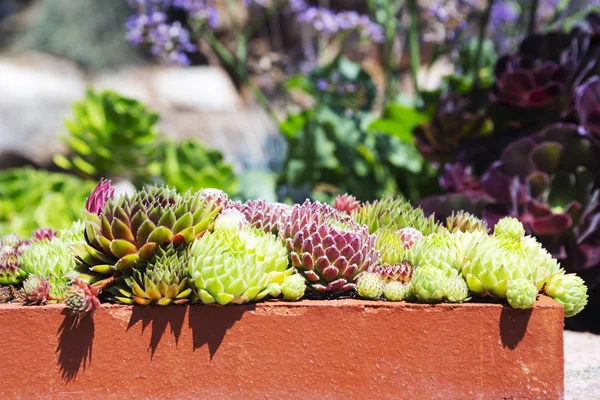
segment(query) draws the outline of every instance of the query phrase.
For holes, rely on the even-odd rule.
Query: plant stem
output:
[[[408,34],[409,44],[409,53],[410,59],[411,75],[415,92],[415,96],[417,105],[420,106],[422,102],[418,81],[418,72],[420,65],[420,48],[418,16],[417,0],[409,0],[407,1],[410,18],[410,25]]]
[[[495,0],[488,0],[488,4],[485,10],[480,22],[478,39],[475,58],[473,61],[473,87],[478,86],[479,82],[479,71],[481,67],[481,58],[483,50],[483,45],[485,41],[486,34],[492,8]]]
[[[115,278],[119,275],[120,275],[120,272],[116,272],[115,275],[97,282],[91,285],[92,286],[100,289],[100,291],[101,291],[115,282]]]
[[[532,5],[530,13],[530,17],[528,27],[528,35],[531,35],[535,32],[536,28],[536,19],[537,11],[539,3],[539,0],[532,0]]]

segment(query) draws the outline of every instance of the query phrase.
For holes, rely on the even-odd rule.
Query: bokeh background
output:
[[[365,201],[392,194],[404,196],[441,219],[462,208],[485,219],[490,227],[505,214],[518,217],[561,261],[566,270],[580,274],[590,287],[591,305],[578,317],[567,321],[573,329],[600,330],[600,156],[600,19],[597,0],[421,0],[0,0],[0,235],[13,231],[25,236],[40,226],[66,227],[76,218],[91,187],[102,177],[111,178],[123,193],[148,184],[169,184],[179,189],[216,187],[241,200],[251,198],[295,202],[310,198],[329,202],[346,191]]]

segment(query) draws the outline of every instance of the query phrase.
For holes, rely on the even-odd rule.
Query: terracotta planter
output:
[[[563,312],[561,307],[549,298],[541,297],[533,310],[523,311],[496,304],[427,305],[350,300],[336,301],[270,302],[246,306],[149,308],[103,305],[93,319],[85,318],[77,328],[71,328],[74,319],[65,316],[63,306],[27,307],[16,305],[0,305],[0,347],[2,356],[0,398],[89,399],[168,398],[227,399],[490,399],[511,398],[554,399],[563,398]]]

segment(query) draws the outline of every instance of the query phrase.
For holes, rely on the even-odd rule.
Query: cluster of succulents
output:
[[[469,92],[445,94],[439,103],[435,117],[416,132],[420,150],[425,156],[436,155],[435,160],[443,163],[440,183],[446,194],[423,200],[421,204],[428,213],[434,213],[442,220],[452,212],[464,209],[478,215],[491,228],[502,218],[508,216],[516,218],[524,225],[526,232],[541,242],[553,256],[559,259],[567,272],[579,274],[592,290],[596,307],[600,304],[600,184],[600,57],[600,35],[596,28],[600,13],[592,12],[568,31],[556,30],[530,35],[522,41],[517,51],[499,58],[495,70],[495,78],[490,87]],[[483,120],[490,120],[490,130],[484,136],[477,132]],[[474,134],[461,136],[459,132],[470,132]],[[482,90],[487,98],[480,101]],[[445,101],[445,97],[462,100]]]
[[[190,304],[241,304],[279,298],[295,302],[309,294],[311,298],[361,297],[373,300],[459,303],[483,297],[491,297],[522,309],[533,307],[539,293],[545,293],[563,304],[566,316],[576,315],[587,302],[586,286],[578,276],[566,273],[545,248],[531,236],[526,236],[523,224],[514,218],[501,218],[490,235],[484,222],[466,212],[454,214],[442,226],[403,199],[390,197],[364,204],[347,195],[339,197],[333,205],[308,201],[293,206],[262,201],[249,201],[243,204],[229,199],[224,192],[212,189],[180,193],[174,188],[156,186],[116,198],[110,181],[101,180],[88,198],[82,219],[71,227],[57,232],[47,229],[36,230],[31,240],[24,241],[14,234],[1,238],[0,276],[4,285],[12,285],[2,296],[9,297],[20,290],[20,300],[32,305],[62,300],[78,322],[87,314],[93,314],[103,301],[132,305],[159,306]]]

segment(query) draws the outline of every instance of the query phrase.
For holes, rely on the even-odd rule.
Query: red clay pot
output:
[[[270,302],[252,305],[220,307],[205,306],[156,308],[103,305],[92,319],[85,317],[77,328],[60,305],[35,307],[0,305],[0,398],[89,399],[263,399],[499,399],[510,398],[563,399],[563,308],[551,299],[541,296],[533,310],[517,310],[497,304],[428,305],[347,300],[334,301]]]

